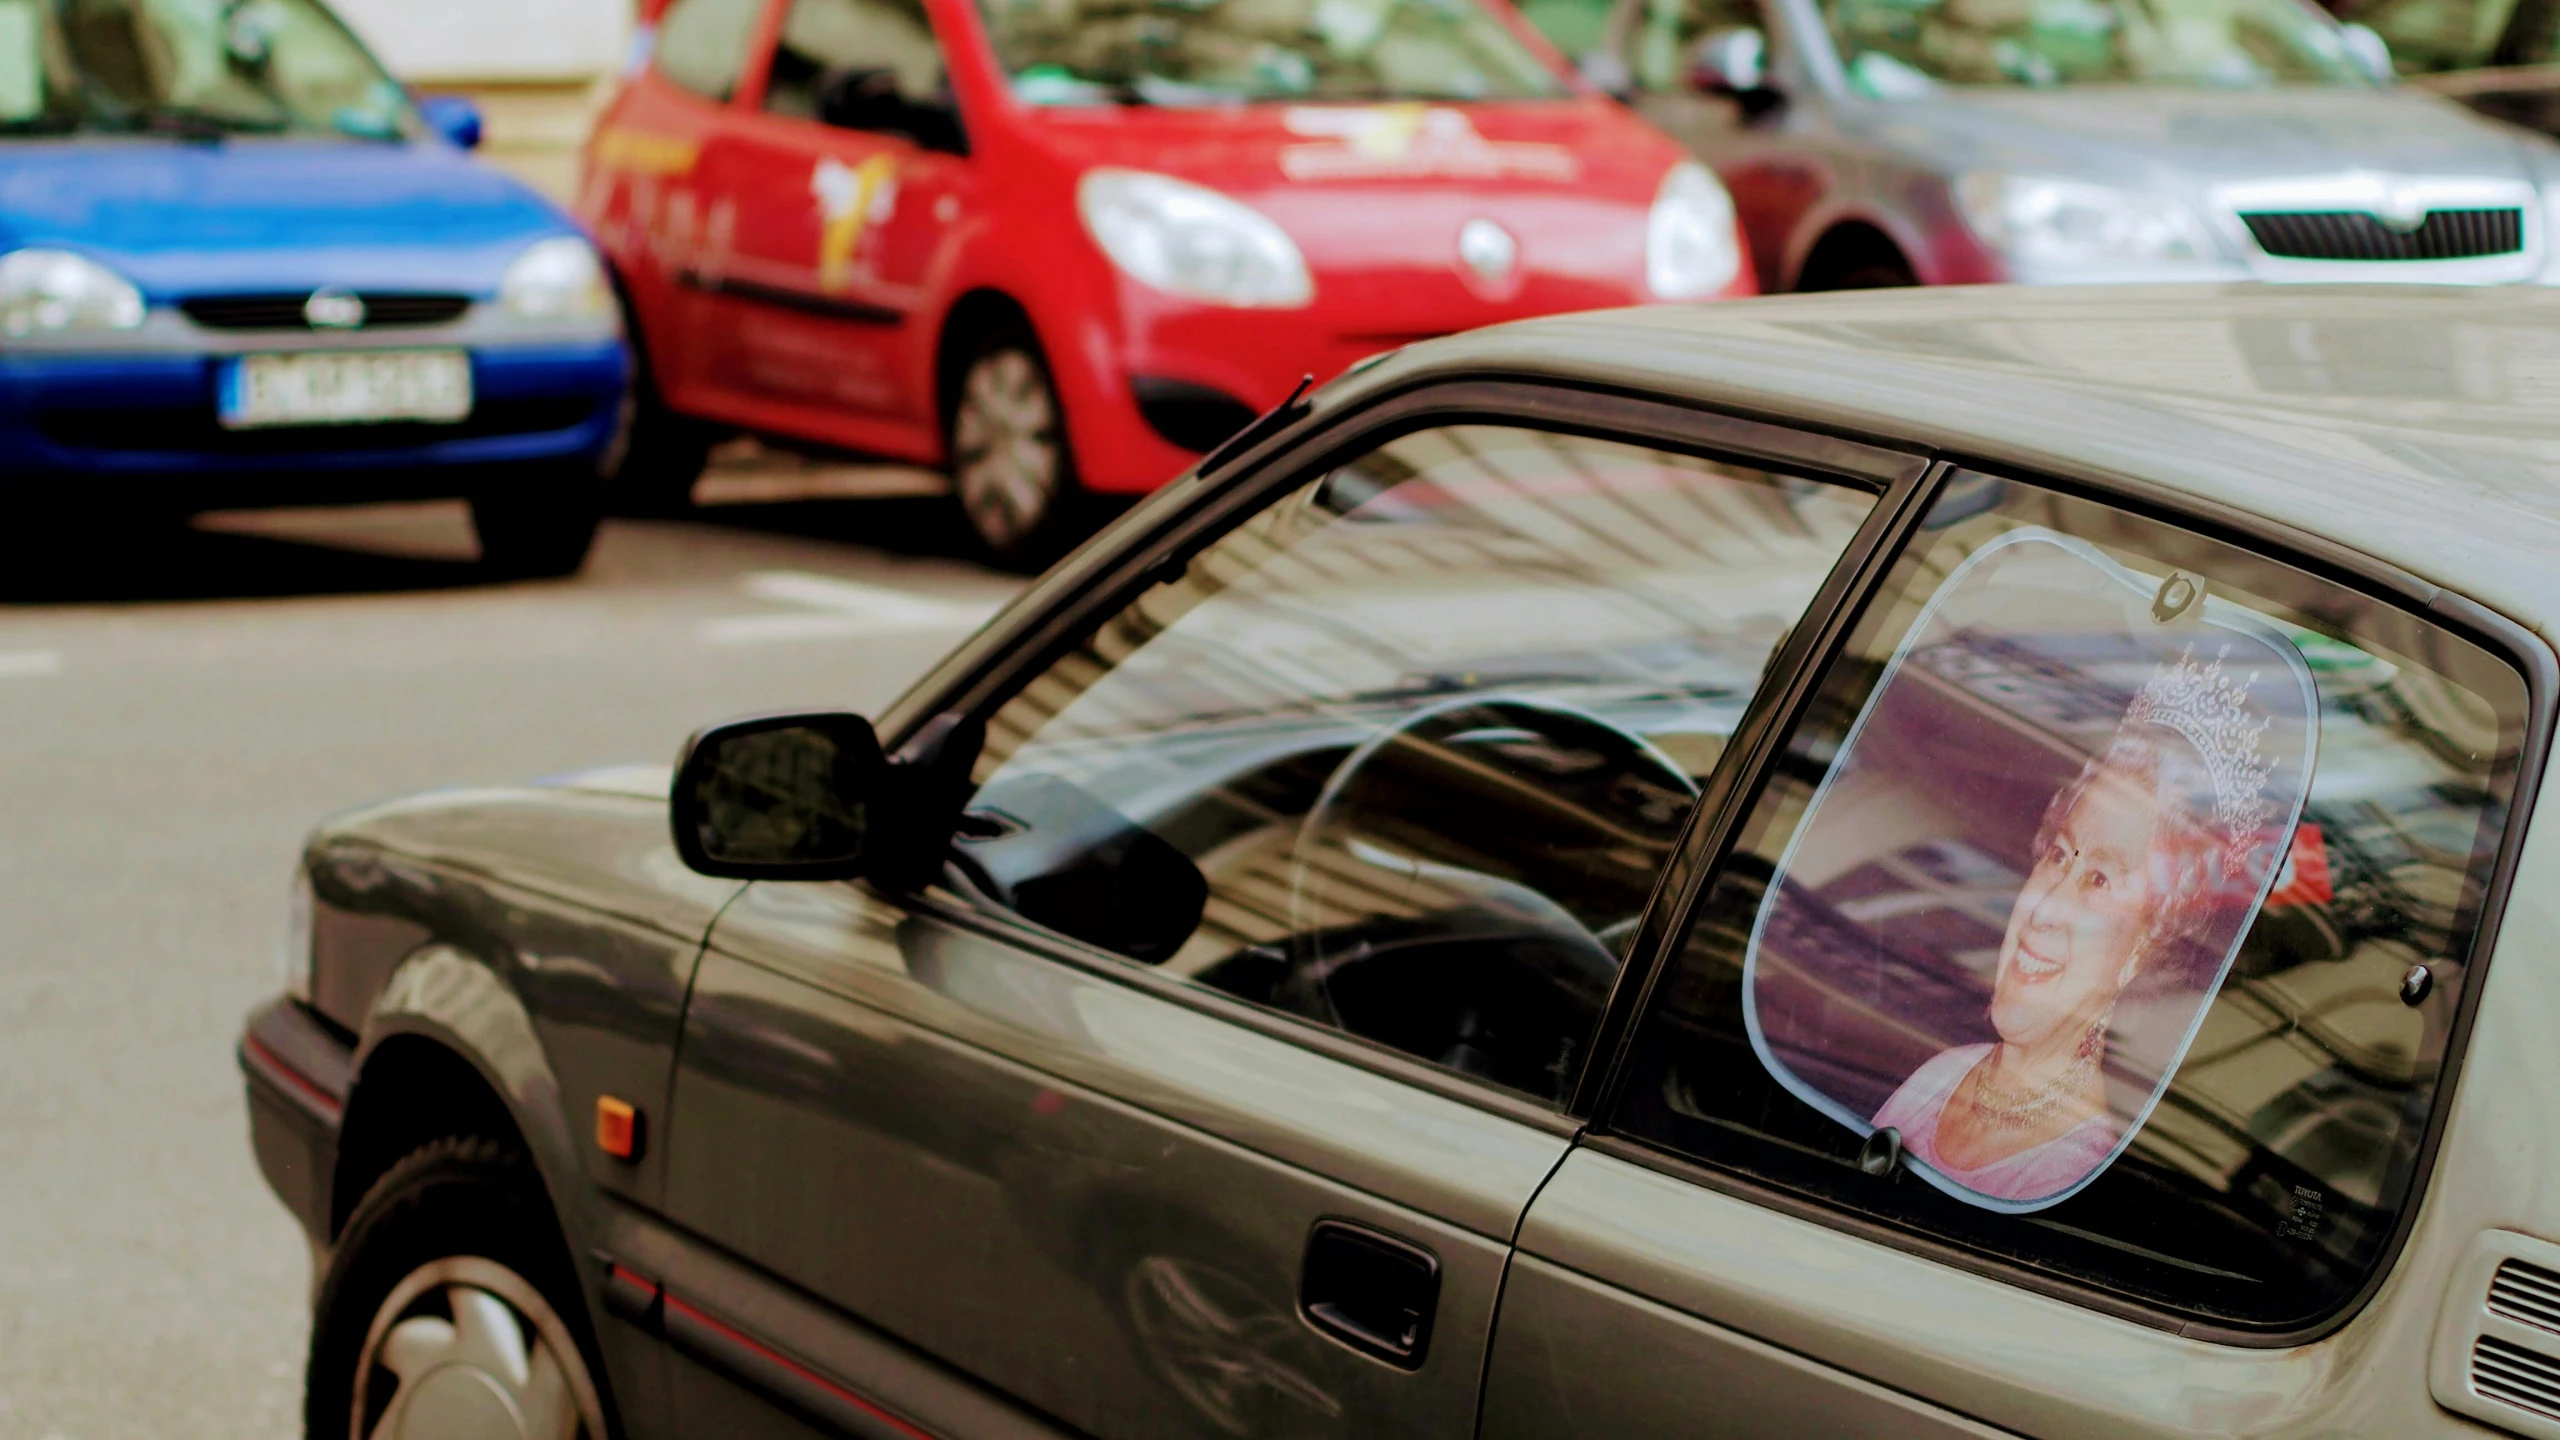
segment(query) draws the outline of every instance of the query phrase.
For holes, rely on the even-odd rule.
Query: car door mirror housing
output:
[[[2340,26],[2340,40],[2347,55],[2360,71],[2377,84],[2388,85],[2396,80],[2396,71],[2388,43],[2380,33],[2368,25],[2351,22]]]
[[[690,868],[707,875],[745,879],[851,879],[866,872],[885,827],[880,812],[890,784],[889,768],[870,722],[855,714],[821,713],[753,717],[710,727],[690,738],[678,763],[671,799],[671,822],[678,853]]]
[[[475,103],[465,97],[449,95],[432,95],[420,98],[416,103],[417,114],[428,128],[451,145],[466,151],[477,149],[483,141],[484,119]]]
[[[1711,31],[1701,38],[1691,52],[1689,79],[1692,88],[1702,94],[1731,98],[1740,102],[1748,116],[1776,107],[1781,97],[1769,84],[1767,40],[1763,32],[1755,28],[1737,27]]]

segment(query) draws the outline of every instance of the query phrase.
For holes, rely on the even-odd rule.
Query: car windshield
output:
[[[35,134],[96,130],[144,131],[205,138],[237,133],[325,132],[391,140],[418,133],[406,95],[334,16],[313,0],[0,0],[0,133]]]
[[[2045,88],[2100,84],[2172,84],[2241,89],[2287,84],[2367,85],[2336,25],[2297,0],[1824,0],[1823,13],[1853,90],[1875,99],[1921,98],[1947,85]]]
[[[981,0],[996,50],[1020,97],[1032,104],[1212,104],[1267,100],[1493,100],[1555,97],[1567,93],[1561,81],[1515,33],[1469,0]]]

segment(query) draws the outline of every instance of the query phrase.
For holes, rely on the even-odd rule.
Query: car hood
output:
[[[2165,86],[2127,86],[2041,91],[1951,90],[1933,98],[1862,106],[1876,139],[1949,174],[1980,171],[2061,176],[2199,195],[2236,183],[2361,173],[2391,178],[2451,177],[2538,181],[2538,167],[2526,146],[2557,156],[2548,146],[2488,122],[2443,98],[2414,91],[2308,88],[2233,92]]]
[[[1569,99],[1479,104],[1259,105],[1212,109],[1066,107],[1032,113],[1032,134],[1069,177],[1106,165],[1169,174],[1234,196],[1260,209],[1291,235],[1327,293],[1383,330],[1443,333],[1518,314],[1632,303],[1643,299],[1645,216],[1669,169],[1687,157],[1677,145],[1608,101]],[[1498,294],[1471,292],[1457,270],[1461,232],[1479,219],[1496,223],[1517,242],[1522,287]]]
[[[85,138],[0,143],[0,249],[47,245],[77,250],[111,264],[156,299],[201,292],[310,289],[323,285],[490,295],[508,261],[532,239],[575,229],[563,215],[520,183],[438,143],[250,139],[206,145],[148,138]]]
[[[1290,184],[1402,192],[1458,189],[1489,194],[1608,194],[1649,198],[1664,169],[1678,158],[1677,148],[1613,104],[1595,99],[1500,103],[1262,104],[1219,108],[1061,107],[1033,111],[1037,133],[1066,160],[1077,166],[1111,165],[1167,173],[1235,193],[1259,192]]]

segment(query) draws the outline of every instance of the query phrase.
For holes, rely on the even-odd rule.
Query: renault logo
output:
[[[366,304],[360,296],[348,290],[332,287],[315,291],[306,302],[303,313],[306,323],[316,329],[358,329],[366,323],[368,316]]]
[[[1466,222],[1459,232],[1458,251],[1461,261],[1482,280],[1488,283],[1500,282],[1511,274],[1518,261],[1519,247],[1515,238],[1500,225],[1489,219],[1479,217]]]

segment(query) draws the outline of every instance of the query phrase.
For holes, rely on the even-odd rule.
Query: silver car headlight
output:
[[[1183,297],[1236,307],[1291,308],[1308,305],[1315,295],[1312,278],[1297,246],[1275,222],[1255,209],[1217,191],[1160,174],[1099,167],[1086,173],[1079,184],[1078,207],[1084,226],[1116,268],[1144,285]]]
[[[1955,197],[1968,225],[1988,244],[2025,268],[2106,271],[2131,266],[2166,268],[2212,265],[2220,259],[2210,231],[2192,208],[2172,196],[2117,189],[2068,179],[1976,173],[1957,180]]]
[[[307,871],[298,864],[289,892],[285,929],[278,950],[279,977],[286,993],[306,1005],[313,1002],[314,934],[314,891]]]
[[[501,282],[500,295],[506,310],[521,318],[547,321],[601,318],[615,313],[614,298],[602,261],[587,240],[572,236],[558,236],[533,243],[510,264]]]
[[[1742,263],[1735,211],[1728,193],[1710,172],[1692,161],[1674,165],[1661,184],[1648,218],[1646,253],[1647,283],[1652,295],[1665,300],[1695,299],[1720,292],[1736,278]]]
[[[139,288],[107,267],[74,252],[31,248],[0,255],[0,336],[15,338],[57,334],[130,331],[143,325],[147,307]]]

